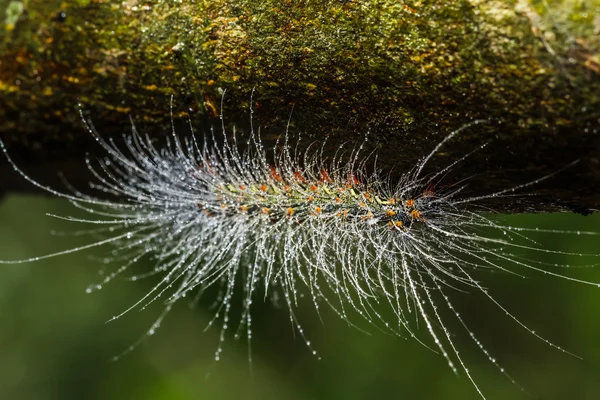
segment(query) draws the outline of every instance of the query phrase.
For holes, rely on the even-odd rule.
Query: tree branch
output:
[[[332,152],[345,142],[360,142],[368,130],[370,148],[377,152],[379,167],[398,175],[430,151],[448,133],[480,118],[490,122],[463,131],[432,159],[431,168],[441,168],[487,142],[491,144],[455,167],[448,179],[452,183],[468,178],[468,192],[474,195],[497,192],[552,173],[579,159],[578,164],[527,190],[540,195],[492,202],[495,209],[508,212],[570,209],[582,212],[600,208],[600,26],[583,2],[564,2],[554,10],[526,1],[439,0],[404,3],[389,0],[311,1],[235,1],[229,0],[146,3],[139,1],[1,1],[0,6],[6,17],[0,28],[0,135],[19,164],[38,180],[55,185],[59,169],[77,186],[89,179],[82,165],[83,154],[98,151],[79,118],[78,105],[89,112],[102,136],[118,136],[128,129],[130,115],[142,131],[160,137],[170,131],[170,96],[174,95],[176,125],[190,117],[199,130],[221,125],[218,119],[223,90],[226,123],[248,131],[251,91],[255,89],[253,118],[264,139],[272,141],[284,132],[293,107],[291,134],[308,136],[307,142],[326,139]],[[2,162],[0,190],[23,190],[27,185]]]

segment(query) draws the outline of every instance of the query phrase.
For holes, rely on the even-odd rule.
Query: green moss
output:
[[[146,3],[135,1],[115,1],[69,2],[32,0],[16,23],[12,34],[1,38],[0,90],[2,110],[0,131],[19,130],[27,134],[43,129],[58,137],[65,133],[60,124],[77,123],[73,109],[78,102],[100,114],[108,123],[124,119],[127,114],[151,122],[168,121],[168,95],[176,95],[177,115],[198,112],[210,116],[218,115],[222,89],[228,89],[227,114],[234,123],[248,119],[246,111],[251,90],[256,89],[255,108],[266,133],[279,134],[294,103],[294,123],[308,132],[347,137],[368,127],[385,135],[435,130],[441,125],[456,127],[474,118],[500,118],[507,128],[501,133],[553,132],[560,124],[579,131],[597,118],[586,111],[600,106],[599,59],[597,1],[425,0],[403,3],[387,0],[359,1],[235,1],[231,0]],[[43,115],[19,121],[9,117],[13,113],[35,113],[41,110]],[[64,21],[54,17],[62,11],[67,15]]]

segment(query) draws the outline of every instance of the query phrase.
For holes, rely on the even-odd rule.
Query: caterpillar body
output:
[[[164,148],[156,148],[150,138],[135,131],[124,137],[125,149],[103,139],[87,120],[86,127],[108,155],[96,163],[87,159],[87,166],[96,178],[90,188],[106,193],[100,198],[75,190],[70,195],[45,186],[28,177],[14,163],[0,140],[0,146],[15,170],[33,184],[90,213],[90,219],[59,217],[70,221],[100,226],[94,233],[106,235],[102,239],[85,246],[12,263],[28,262],[110,244],[113,248],[110,258],[117,268],[88,292],[100,287],[148,258],[154,259],[155,267],[142,276],[160,275],[159,283],[145,296],[118,316],[161,299],[166,309],[147,332],[152,336],[176,301],[215,286],[222,288],[212,325],[221,322],[220,342],[215,357],[219,360],[226,330],[245,331],[249,340],[252,335],[252,302],[278,293],[288,309],[291,322],[312,352],[316,354],[294,312],[303,294],[309,297],[317,310],[325,305],[347,321],[357,314],[382,330],[418,338],[414,326],[422,320],[435,347],[454,371],[463,370],[480,395],[484,397],[456,347],[445,322],[443,307],[463,326],[486,357],[506,374],[469,329],[452,303],[450,291],[468,289],[478,291],[534,336],[565,352],[530,329],[495,300],[477,276],[479,272],[493,270],[516,274],[531,270],[590,285],[598,285],[552,271],[545,263],[523,259],[512,252],[525,249],[551,254],[566,254],[539,246],[527,238],[527,229],[502,225],[473,209],[480,200],[502,196],[533,185],[550,176],[484,196],[470,197],[462,195],[467,185],[440,186],[443,177],[469,154],[430,174],[423,174],[429,160],[454,136],[485,121],[475,121],[448,135],[395,183],[376,168],[376,157],[363,157],[363,146],[340,150],[328,159],[320,147],[299,152],[287,133],[270,154],[253,129],[242,152],[235,136],[218,147],[215,136],[198,142],[193,134],[183,140],[173,133]],[[231,305],[238,289],[242,291],[243,312],[236,327],[232,327]],[[381,310],[387,306],[396,318],[390,322]],[[592,235],[596,232],[577,232]]]

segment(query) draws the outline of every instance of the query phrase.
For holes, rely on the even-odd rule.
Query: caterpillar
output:
[[[150,258],[156,266],[135,278],[159,276],[159,283],[142,298],[113,319],[157,301],[164,302],[164,310],[146,333],[152,336],[176,302],[219,286],[218,306],[210,325],[220,324],[220,340],[214,358],[220,359],[226,331],[244,332],[250,341],[252,334],[252,306],[254,301],[278,295],[289,312],[289,319],[311,352],[318,356],[295,313],[303,295],[309,298],[317,312],[324,305],[349,322],[356,316],[385,331],[410,337],[437,350],[455,373],[462,369],[480,396],[485,398],[456,346],[441,308],[445,308],[466,331],[486,358],[514,382],[470,330],[453,303],[450,292],[467,289],[479,292],[525,330],[560,351],[568,352],[532,330],[495,299],[477,275],[482,271],[499,271],[518,275],[530,270],[593,286],[600,284],[556,273],[541,261],[522,259],[513,252],[525,249],[548,254],[569,254],[541,247],[527,237],[528,229],[503,225],[472,208],[482,200],[502,196],[533,186],[552,175],[483,196],[470,197],[463,195],[466,184],[446,186],[440,184],[448,172],[471,154],[466,154],[438,171],[424,174],[425,167],[448,141],[485,121],[476,120],[447,135],[411,169],[394,182],[377,168],[376,157],[364,156],[364,144],[343,149],[327,159],[322,146],[310,146],[302,152],[287,132],[270,152],[252,127],[244,146],[239,145],[236,133],[227,141],[224,124],[221,132],[225,138],[221,145],[214,131],[200,141],[193,134],[181,140],[173,130],[164,147],[157,148],[148,136],[140,134],[133,124],[131,134],[124,136],[124,148],[104,139],[81,113],[87,129],[105,151],[106,157],[95,162],[87,158],[86,164],[96,180],[89,187],[105,196],[91,196],[74,189],[68,194],[43,185],[26,175],[12,160],[1,140],[0,147],[15,171],[37,187],[66,200],[90,214],[90,219],[55,216],[72,222],[99,226],[93,233],[105,237],[87,245],[29,259],[2,263],[25,263],[107,245],[113,248],[109,259],[116,267],[103,281],[86,289],[91,293]],[[420,321],[427,328],[431,345],[418,336],[414,326]],[[243,311],[236,323],[232,319],[232,304],[239,296]],[[392,310],[393,320],[386,318],[384,309]],[[596,236],[596,231],[576,233]]]

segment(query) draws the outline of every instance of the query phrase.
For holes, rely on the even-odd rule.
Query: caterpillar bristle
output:
[[[447,173],[470,153],[439,171],[423,174],[429,160],[453,137],[486,121],[475,121],[447,135],[430,153],[395,182],[378,170],[374,158],[364,157],[362,145],[339,152],[328,159],[321,148],[314,146],[299,152],[287,133],[271,152],[266,150],[258,134],[252,128],[242,151],[235,135],[218,146],[214,136],[198,141],[193,133],[182,140],[173,132],[164,147],[157,148],[149,138],[138,133],[134,125],[121,148],[112,141],[105,141],[95,130],[90,121],[85,121],[87,128],[107,154],[103,160],[85,162],[96,179],[91,188],[106,195],[106,199],[76,191],[69,195],[40,184],[23,173],[12,160],[1,140],[0,146],[15,170],[33,184],[90,213],[90,219],[61,217],[74,222],[101,226],[94,234],[107,236],[88,245],[16,262],[29,262],[111,244],[113,251],[105,260],[117,266],[100,284],[89,286],[88,293],[123,275],[148,255],[154,256],[154,269],[130,278],[136,280],[152,274],[160,276],[159,283],[147,294],[113,319],[160,300],[166,304],[163,312],[146,334],[153,335],[175,302],[216,286],[222,288],[210,326],[220,323],[221,337],[214,359],[220,359],[226,331],[244,332],[250,341],[252,334],[252,302],[267,299],[274,290],[281,294],[291,322],[313,354],[317,354],[295,313],[302,293],[310,298],[316,310],[325,305],[347,321],[357,315],[377,328],[393,334],[411,336],[427,345],[416,333],[416,323],[424,323],[433,344],[454,371],[464,371],[480,395],[484,397],[456,347],[443,316],[449,312],[465,330],[486,358],[506,375],[505,371],[473,334],[452,303],[449,291],[468,289],[478,291],[522,327],[551,346],[566,352],[530,329],[494,299],[477,275],[488,269],[521,275],[528,271],[542,272],[580,283],[599,285],[554,272],[541,261],[523,259],[512,252],[526,249],[548,254],[567,254],[543,247],[526,237],[527,229],[502,225],[468,206],[530,186],[550,176],[485,196],[464,197],[465,186],[439,185]],[[243,312],[236,322],[231,314],[232,302],[241,286]],[[382,309],[390,308],[396,320],[387,320]],[[577,232],[592,236],[596,232]]]

